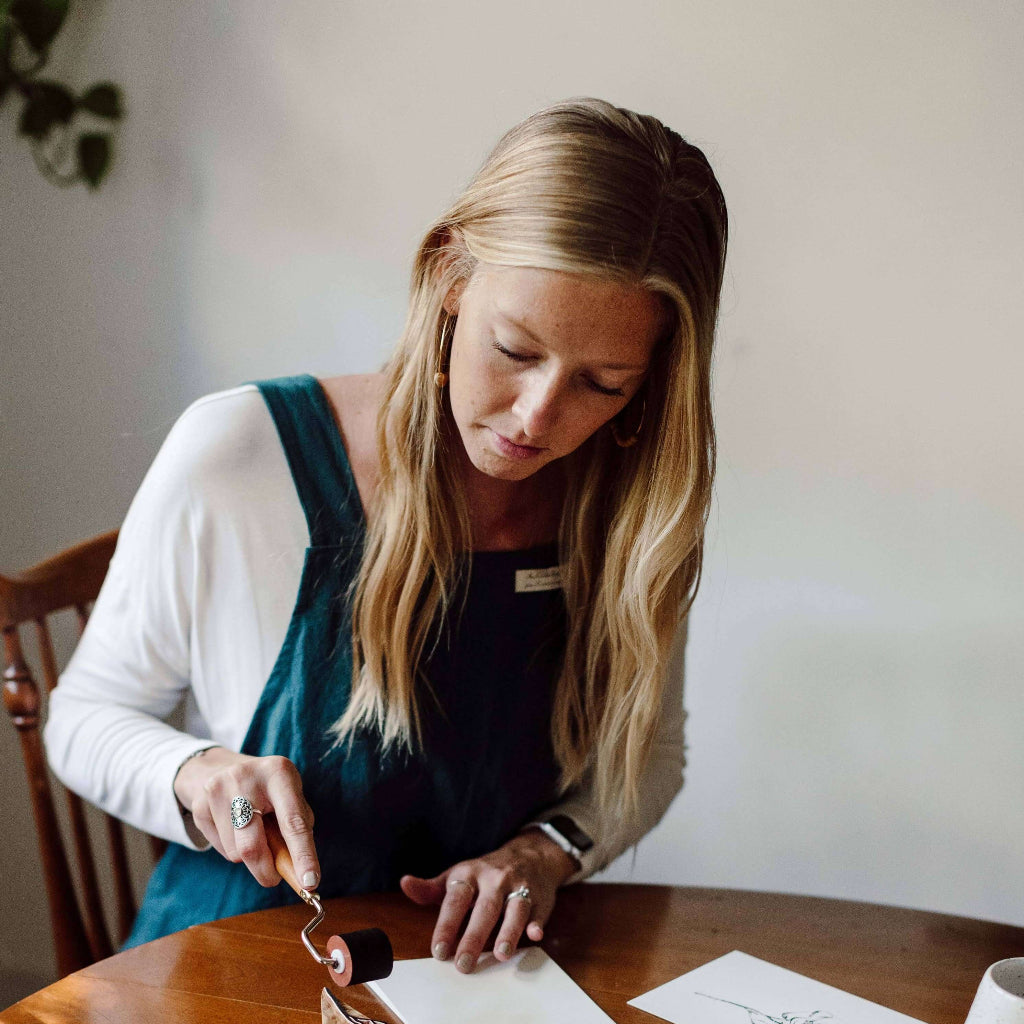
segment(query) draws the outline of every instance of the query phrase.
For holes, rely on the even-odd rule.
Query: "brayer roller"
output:
[[[378,928],[364,929],[331,936],[326,942],[327,956],[322,956],[311,939],[311,933],[323,921],[325,914],[322,903],[316,893],[303,887],[300,883],[286,844],[274,819],[265,817],[262,821],[277,871],[302,900],[311,907],[315,915],[301,933],[301,939],[313,959],[327,967],[332,978],[340,987],[386,978],[391,974],[394,961],[392,945],[386,933]]]

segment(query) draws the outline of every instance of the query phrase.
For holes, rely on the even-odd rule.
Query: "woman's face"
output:
[[[461,292],[450,294],[446,307],[459,315],[451,344],[449,374],[450,402],[455,423],[472,465],[490,477],[512,481],[525,479],[547,464],[570,453],[625,406],[641,385],[666,317],[659,299],[643,288],[564,272],[480,264]]]

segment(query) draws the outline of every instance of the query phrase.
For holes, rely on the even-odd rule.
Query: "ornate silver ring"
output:
[[[524,899],[528,902],[532,902],[530,895],[530,889],[525,885],[521,885],[506,896],[505,901],[506,905],[514,898]]]
[[[252,820],[255,814],[263,814],[259,810],[255,809],[251,803],[246,797],[240,795],[233,798],[231,805],[231,821],[234,828],[239,829],[245,828]]]

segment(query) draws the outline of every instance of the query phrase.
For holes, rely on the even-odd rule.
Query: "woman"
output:
[[[728,231],[722,194],[704,155],[656,120],[590,99],[544,109],[507,133],[453,207],[429,230],[416,256],[408,323],[383,375],[262,382],[200,400],[178,421],[134,501],[88,630],[53,696],[46,737],[52,768],[74,789],[137,826],[176,841],[155,871],[129,945],[208,919],[287,901],[267,846],[262,818],[274,813],[303,883],[327,896],[400,886],[412,900],[441,906],[430,948],[470,972],[495,925],[497,958],[511,957],[523,934],[539,941],[560,885],[599,869],[658,821],[682,782],[681,675],[667,667],[698,583],[714,463],[709,371]],[[185,732],[162,721],[184,696]]]

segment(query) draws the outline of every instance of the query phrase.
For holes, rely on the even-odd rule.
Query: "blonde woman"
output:
[[[395,354],[381,375],[265,381],[202,399],[180,418],[135,498],[88,629],[53,698],[46,736],[51,765],[68,784],[111,812],[175,843],[154,872],[129,945],[205,920],[292,900],[273,867],[262,822],[275,814],[303,883],[327,896],[398,887],[416,902],[439,905],[431,951],[470,972],[495,926],[497,958],[509,958],[523,936],[539,941],[561,885],[599,869],[658,821],[682,783],[681,670],[668,664],[685,637],[685,616],[698,584],[715,457],[709,374],[728,229],[723,194],[703,154],[656,120],[588,98],[545,109],[508,131],[452,208],[429,229],[416,257],[408,319]],[[185,731],[163,721],[184,697]]]

